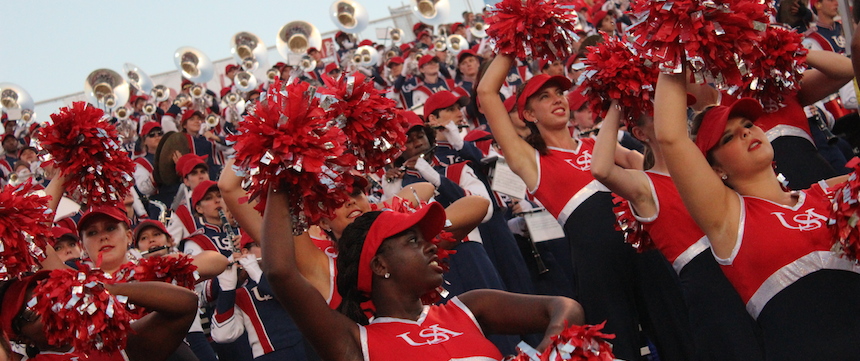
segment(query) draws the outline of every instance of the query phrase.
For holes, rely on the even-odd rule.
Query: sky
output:
[[[229,40],[236,32],[247,31],[256,34],[268,46],[274,46],[277,32],[286,22],[304,20],[312,23],[323,33],[337,30],[328,13],[334,0],[247,0],[242,2],[218,0],[167,1],[163,0],[137,1],[30,0],[26,1],[0,0],[0,83],[9,82],[22,87],[38,102],[83,91],[84,82],[89,72],[106,67],[122,74],[123,63],[133,63],[150,75],[176,70],[173,61],[174,51],[183,46],[194,46],[214,61],[231,57]],[[360,0],[372,20],[389,16],[389,7],[396,8],[409,4],[409,0]],[[451,8],[450,19],[446,23],[461,21],[461,13],[466,10],[481,10],[483,0],[448,0]],[[363,33],[364,38],[376,40],[372,26]],[[269,64],[283,60],[269,56]]]

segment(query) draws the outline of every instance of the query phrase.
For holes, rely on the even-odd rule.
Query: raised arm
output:
[[[474,196],[465,196],[454,202],[446,208],[447,219],[451,222],[451,226],[445,228],[446,231],[451,232],[456,240],[461,240],[467,236],[471,231],[481,223],[487,212],[490,202],[486,199],[480,196],[472,195]],[[447,249],[453,248],[456,244],[441,244],[440,247]]]
[[[499,94],[502,85],[515,59],[509,55],[498,55],[494,59],[482,78],[477,90],[478,97],[484,114],[492,130],[494,138],[504,152],[506,161],[512,170],[523,179],[529,189],[534,189],[538,181],[538,171],[534,148],[530,145],[517,134]]]
[[[264,213],[261,244],[263,260],[262,267],[275,296],[293,318],[303,334],[311,343],[324,360],[362,360],[362,352],[359,340],[359,330],[357,325],[345,316],[329,308],[324,298],[299,271],[296,264],[296,255],[288,199],[286,191],[275,192],[270,190],[268,194],[266,209]]]
[[[595,178],[615,193],[629,201],[640,215],[646,216],[653,215],[656,211],[656,205],[652,195],[647,177],[644,173],[638,170],[625,169],[616,164],[616,155],[618,146],[617,137],[620,121],[620,112],[614,102],[601,125],[597,138],[592,159],[591,172]]]
[[[457,297],[472,311],[481,326],[485,334],[511,334],[544,333],[544,337],[537,349],[542,352],[549,344],[551,337],[558,334],[568,325],[580,325],[584,323],[584,312],[580,304],[569,298],[558,296],[540,296],[519,294],[495,290],[484,289],[470,291]]]
[[[128,301],[151,312],[131,325],[133,330],[129,335],[126,351],[131,361],[140,360],[154,360],[165,359],[177,349],[195,318],[198,298],[194,292],[177,286],[162,282],[136,282],[132,283],[119,283],[105,286],[113,295],[123,295],[128,297]]]
[[[842,55],[830,51],[818,50],[809,50],[807,57],[807,61],[811,69],[804,72],[800,91],[798,93],[799,102],[804,106],[812,104],[838,91],[842,87],[854,78],[854,73],[852,65],[852,60]]]
[[[661,74],[657,82],[654,112],[656,137],[670,173],[687,209],[699,226],[708,236],[717,255],[722,258],[728,258],[736,242],[740,207],[739,201],[735,192],[723,184],[720,178],[708,163],[704,156],[688,136],[687,130],[685,74]]]

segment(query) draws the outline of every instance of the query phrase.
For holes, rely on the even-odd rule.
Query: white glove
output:
[[[234,266],[230,265],[227,269],[217,276],[219,283],[220,289],[223,291],[231,291],[236,289],[238,278],[237,272]]]
[[[423,157],[419,157],[416,162],[415,169],[420,173],[422,177],[435,186],[439,187],[441,183],[441,176]]]
[[[453,121],[447,123],[444,127],[443,131],[445,135],[446,140],[450,143],[453,148],[458,151],[462,149],[464,145],[464,141],[462,137],[459,132],[457,124]]]
[[[248,274],[249,277],[256,282],[259,283],[262,277],[262,271],[257,260],[256,256],[250,253],[239,259],[239,262]]]

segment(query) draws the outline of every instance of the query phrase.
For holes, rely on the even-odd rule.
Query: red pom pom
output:
[[[125,307],[125,296],[113,296],[104,288],[105,276],[101,270],[92,270],[80,263],[81,270],[58,269],[51,272],[50,277],[41,282],[34,290],[35,298],[27,305],[41,316],[45,334],[49,343],[56,346],[70,345],[83,354],[99,352],[107,353],[124,349],[128,334],[131,330],[130,322],[131,318]]]
[[[637,47],[644,57],[658,64],[660,72],[680,73],[684,62],[688,64],[696,83],[713,82],[720,90],[743,85],[741,69],[745,67],[744,56],[753,49],[750,45],[760,39],[768,21],[769,7],[763,3],[735,0],[714,1],[682,0],[669,2],[640,0],[634,3],[634,10],[638,20],[630,29]]]
[[[536,350],[529,347],[525,349],[519,349],[519,353],[511,360],[520,361],[611,361],[615,360],[612,350],[612,346],[604,340],[616,338],[611,334],[605,334],[601,332],[606,322],[597,325],[569,326],[558,335],[551,338],[552,342],[543,353],[538,354]]]
[[[860,176],[857,175],[860,170],[860,159],[855,157],[845,165],[854,169],[854,171],[849,177],[847,181],[835,187],[831,195],[833,198],[833,205],[830,228],[834,239],[833,251],[850,260],[857,262],[860,254],[860,229],[858,229],[858,221],[860,221]]]
[[[168,283],[193,290],[195,285],[199,279],[199,275],[197,272],[197,266],[192,264],[193,258],[184,254],[150,257],[140,259],[137,264],[129,263],[125,265],[121,271],[117,272],[116,278],[118,282],[139,281],[139,282],[152,281],[156,281]]]
[[[47,239],[52,236],[50,225],[53,219],[53,213],[48,207],[49,197],[42,197],[33,193],[35,186],[31,183],[26,183],[18,187],[7,185],[0,194],[0,245],[0,279],[8,279],[17,277],[25,272],[36,272],[40,266],[40,262],[46,258],[44,251],[47,245]]]
[[[794,30],[784,28],[780,26],[771,25],[759,42],[753,45],[755,49],[746,55],[746,62],[749,66],[748,72],[744,77],[744,86],[735,91],[729,88],[729,94],[739,97],[752,97],[758,99],[763,105],[766,112],[774,112],[784,106],[784,97],[799,90],[803,73],[806,68],[806,55],[808,51],[802,44],[803,36]]]
[[[406,135],[401,114],[397,111],[395,102],[383,96],[383,92],[376,89],[373,82],[359,74],[342,76],[337,81],[325,76],[325,87],[318,92],[332,96],[322,100],[322,106],[327,112],[327,117],[334,120],[347,136],[347,149],[359,159],[360,164],[369,172],[373,172],[391,163],[405,147]]]
[[[577,19],[576,12],[572,5],[556,0],[501,0],[490,12],[486,20],[488,37],[495,41],[496,51],[501,54],[512,54],[521,59],[533,58],[564,59],[572,55],[573,51],[572,44],[580,38],[575,34]]]
[[[589,52],[584,62],[587,67],[584,73],[585,80],[582,84],[590,99],[590,106],[600,117],[604,117],[612,101],[616,99],[623,112],[623,118],[629,126],[634,125],[641,115],[645,114],[649,115],[653,114],[653,97],[658,73],[652,62],[641,59],[631,45],[616,38],[603,34],[604,42],[594,47],[589,47]]]
[[[39,129],[38,138],[43,148],[49,152],[52,158],[42,165],[52,164],[67,178],[65,188],[70,197],[79,202],[91,206],[116,205],[124,201],[133,180],[132,176],[135,166],[120,144],[115,126],[109,123],[103,111],[83,102],[74,102],[72,107],[62,107],[58,113],[50,115],[54,123]]]
[[[616,216],[617,222],[615,228],[623,233],[626,242],[633,246],[639,253],[656,248],[648,232],[644,228],[642,223],[635,217],[628,201],[613,193],[615,206],[613,210]]]
[[[333,218],[333,211],[345,202],[352,187],[352,177],[342,176],[356,164],[355,156],[346,152],[346,136],[343,131],[327,119],[325,111],[319,107],[319,98],[314,96],[315,89],[303,82],[285,85],[277,79],[263,102],[258,102],[256,106],[240,125],[237,135],[231,136],[230,140],[235,142],[235,164],[250,171],[250,185],[248,191],[252,198],[260,197],[259,211],[265,208],[265,196],[269,186],[280,187],[286,185],[290,190],[294,231],[299,232],[307,228],[308,222],[316,224],[322,217]]]

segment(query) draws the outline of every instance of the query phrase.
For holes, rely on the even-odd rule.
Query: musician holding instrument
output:
[[[190,235],[200,228],[192,212],[191,199],[192,191],[201,183],[209,179],[208,166],[204,157],[200,157],[194,154],[188,154],[180,156],[175,162],[175,170],[181,179],[182,183],[171,204],[170,208],[174,210],[174,213],[167,225],[169,232],[173,238],[181,240]]]
[[[154,180],[153,175],[156,149],[163,136],[163,132],[159,122],[148,122],[143,125],[140,136],[143,155],[134,159],[136,165],[134,173],[135,185],[140,193],[146,196],[150,196],[157,193],[157,187]]]
[[[196,220],[200,227],[194,234],[180,241],[179,249],[190,255],[195,255],[205,251],[218,251],[227,258],[234,253],[234,242],[239,236],[233,224],[233,218],[223,203],[221,194],[217,182],[206,180],[197,185],[194,189],[191,196],[191,202]],[[223,211],[225,216],[220,216]]]
[[[232,91],[236,91],[233,81],[236,75],[241,69],[238,65],[230,63],[226,65],[225,70],[225,77],[229,80],[230,84],[222,88],[220,92],[220,97],[222,98],[228,93]]]

